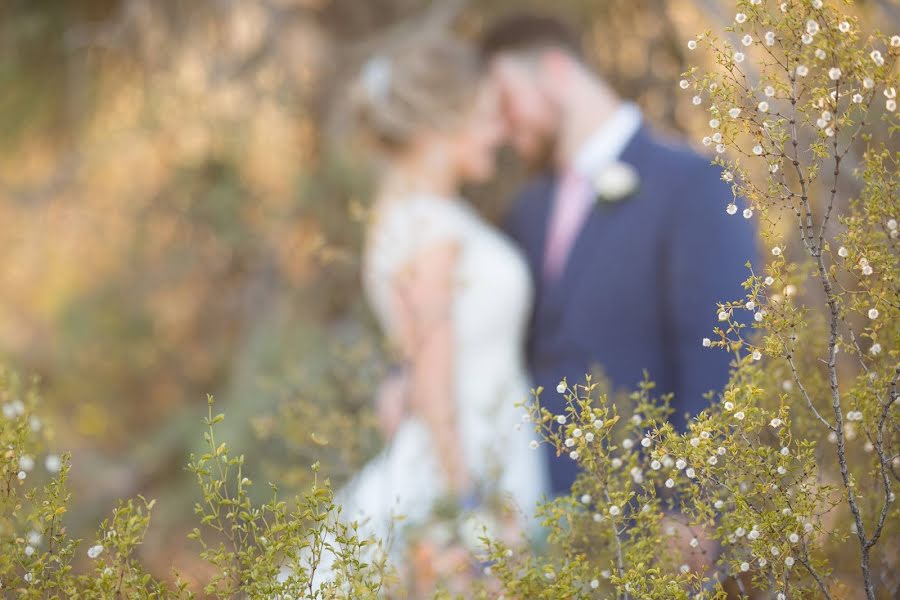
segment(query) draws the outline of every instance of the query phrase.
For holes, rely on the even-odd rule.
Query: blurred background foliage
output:
[[[348,123],[341,104],[343,86],[370,54],[411,30],[451,23],[464,35],[475,36],[492,18],[517,9],[550,10],[543,1],[367,0],[5,0],[0,1],[0,344],[0,360],[42,377],[56,444],[74,450],[75,525],[94,523],[120,497],[139,493],[159,499],[159,519],[144,547],[145,558],[164,574],[175,557],[183,566],[195,551],[183,537],[194,491],[185,466],[198,441],[197,426],[211,392],[228,415],[223,436],[252,459],[250,468],[288,488],[303,484],[315,459],[339,482],[379,446],[368,403],[387,359],[359,289],[359,264],[370,174],[345,143]],[[734,3],[721,0],[557,0],[552,13],[581,26],[591,60],[624,96],[636,99],[657,128],[699,139],[706,120],[675,85],[689,58],[685,40],[708,27],[723,28],[733,20]],[[506,156],[502,178],[470,195],[487,215],[498,217],[525,174]],[[870,27],[896,31],[900,6],[891,0],[849,5]]]

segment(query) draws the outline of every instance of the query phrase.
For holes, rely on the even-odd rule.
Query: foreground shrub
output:
[[[745,283],[746,297],[723,303],[717,309],[721,326],[698,344],[735,354],[735,370],[728,386],[682,435],[673,431],[646,382],[635,396],[635,414],[626,419],[589,378],[583,385],[560,384],[569,406],[562,416],[541,409],[539,396],[526,415],[548,442],[585,468],[570,494],[543,507],[555,552],[544,558],[515,555],[499,544],[491,544],[492,570],[514,597],[545,598],[567,597],[676,598],[725,596],[715,579],[731,578],[739,593],[762,591],[774,598],[897,597],[897,545],[900,510],[894,498],[898,466],[898,389],[900,350],[900,240],[896,145],[873,143],[872,130],[895,135],[900,37],[865,36],[842,4],[822,0],[775,2],[741,0],[726,42],[708,32],[688,42],[691,50],[714,52],[720,69],[709,73],[689,71],[679,87],[695,92],[694,104],[707,106],[710,131],[702,143],[715,149],[724,180],[732,184],[736,200],[720,208],[737,218],[758,218],[772,258],[761,273],[752,272]],[[856,196],[848,206],[840,198]]]
[[[138,551],[150,522],[154,502],[140,498],[119,502],[92,540],[75,540],[68,537],[65,521],[71,497],[66,487],[70,466],[68,457],[45,453],[41,422],[35,411],[38,397],[34,384],[26,387],[14,373],[4,371],[0,373],[0,402],[3,411],[0,444],[4,449],[0,466],[0,595],[8,591],[16,598],[192,598],[186,582],[175,573],[171,583],[154,578],[143,569]],[[211,398],[203,455],[192,458],[189,468],[196,476],[202,499],[194,506],[199,526],[188,535],[202,546],[201,557],[213,567],[213,575],[202,591],[213,598],[376,598],[386,579],[381,553],[368,548],[374,542],[357,538],[353,526],[340,523],[329,484],[316,481],[302,496],[287,502],[279,498],[273,485],[269,502],[254,504],[247,495],[252,482],[242,471],[243,456],[232,456],[226,444],[216,441],[214,426],[222,421],[223,415],[213,415]],[[330,577],[316,577],[317,570],[327,565]],[[379,560],[362,561],[363,553]]]

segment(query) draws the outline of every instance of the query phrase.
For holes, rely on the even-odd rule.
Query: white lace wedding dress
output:
[[[535,435],[530,425],[517,426],[524,411],[515,404],[528,398],[529,386],[524,364],[524,338],[532,300],[532,288],[526,262],[516,247],[461,200],[417,195],[380,207],[371,226],[363,270],[365,292],[388,338],[398,327],[390,284],[417,253],[439,242],[454,241],[459,248],[453,300],[455,391],[461,455],[474,479],[510,501],[529,520],[545,489],[543,454],[529,447]],[[402,532],[390,528],[392,517],[404,515],[404,525],[426,520],[433,503],[446,491],[445,479],[428,428],[416,417],[407,417],[382,452],[368,464],[337,495],[337,500],[344,508],[344,519],[361,519],[361,533],[383,539],[391,531],[402,540]]]

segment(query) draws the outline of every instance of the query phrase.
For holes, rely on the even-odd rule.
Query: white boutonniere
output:
[[[635,193],[639,186],[640,182],[637,170],[632,166],[624,162],[616,161],[605,165],[596,172],[593,179],[593,183],[598,202],[603,203],[613,203],[621,201]]]

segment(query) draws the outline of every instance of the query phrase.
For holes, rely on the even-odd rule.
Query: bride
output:
[[[381,387],[380,402],[388,443],[336,496],[345,517],[359,521],[361,534],[394,539],[393,555],[404,543],[404,532],[428,522],[436,503],[450,499],[460,513],[478,514],[501,523],[494,500],[500,499],[516,518],[518,531],[527,531],[533,511],[544,490],[543,456],[529,447],[534,435],[528,426],[518,427],[523,410],[515,406],[528,398],[529,385],[524,365],[524,336],[531,309],[532,290],[527,265],[517,248],[458,195],[463,182],[483,182],[494,175],[494,151],[504,137],[496,93],[482,77],[476,51],[447,36],[419,37],[399,50],[372,58],[360,71],[354,103],[361,128],[376,150],[380,175],[368,227],[363,272],[365,294],[386,336],[400,354],[402,367]]]

